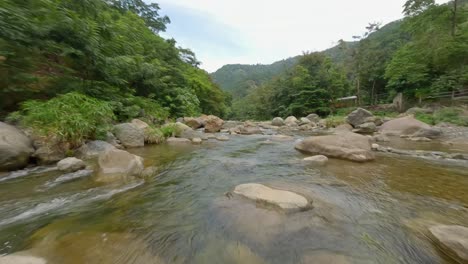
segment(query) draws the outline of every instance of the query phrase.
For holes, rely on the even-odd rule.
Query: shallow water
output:
[[[326,167],[316,167],[302,163],[304,155],[294,150],[294,141],[264,143],[270,136],[232,136],[229,142],[208,141],[201,146],[152,146],[130,151],[145,158],[145,166],[158,166],[158,171],[151,177],[110,184],[96,183],[92,176],[74,177],[54,171],[48,171],[11,178],[0,183],[0,255],[24,251],[47,258],[50,263],[453,263],[428,239],[427,228],[435,223],[468,225],[468,172],[466,168],[448,167],[416,159],[379,156],[375,162],[360,164],[332,159]],[[286,214],[228,194],[237,184],[257,182],[273,187],[294,191],[313,201],[313,209],[291,214]]]

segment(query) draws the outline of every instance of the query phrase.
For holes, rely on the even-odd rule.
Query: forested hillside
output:
[[[269,65],[257,64],[258,65],[235,64],[226,65],[211,74],[213,79],[222,89],[231,93],[235,99],[244,97],[250,88],[254,88],[259,86],[265,82],[271,79],[275,76],[291,68],[297,61],[297,57],[294,57],[279,61]]]
[[[159,4],[148,4],[141,0],[1,0],[0,12],[0,111],[1,115],[20,109],[24,115],[32,105],[28,100],[36,99],[42,101],[71,92],[86,96],[109,104],[116,117],[123,120],[136,117],[152,116],[162,120],[168,117],[190,116],[202,113],[222,115],[226,112],[226,95],[212,82],[208,73],[197,67],[199,63],[192,51],[178,47],[174,39],[166,40],[157,34],[165,29],[170,18],[159,15]]]
[[[344,96],[357,95],[359,105],[375,104],[382,100],[389,99],[399,92],[403,92],[407,98],[412,98],[416,101],[422,99],[435,92],[460,90],[468,88],[468,0],[458,0],[439,5],[430,0],[408,0],[404,7],[405,18],[382,27],[377,23],[370,23],[360,36],[355,36],[356,42],[340,41],[337,46],[323,52],[309,53],[298,57],[295,65],[259,86],[251,87],[245,97],[234,97],[232,114],[234,118],[244,118],[265,119],[273,116],[304,115],[313,112],[325,115],[333,111],[332,106],[336,99]],[[243,89],[233,83],[226,89],[224,83],[220,83],[221,87],[227,90]]]

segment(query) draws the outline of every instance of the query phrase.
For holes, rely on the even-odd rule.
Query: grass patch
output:
[[[78,93],[70,93],[61,95],[47,101],[39,101],[33,100],[27,101],[21,104],[20,111],[13,113],[9,116],[9,120],[18,122],[23,126],[32,128],[38,134],[46,137],[55,136],[62,142],[67,142],[74,146],[79,146],[87,139],[103,139],[110,128],[112,122],[115,118],[112,107],[109,103]]]
[[[159,144],[163,142],[164,142],[165,138],[164,134],[161,130],[161,129],[153,127],[150,126],[150,127],[145,128],[144,135],[145,140],[144,138],[146,144]]]
[[[347,123],[345,122],[346,116],[330,116],[325,119],[327,128],[331,128],[336,127],[340,125]]]
[[[445,122],[461,126],[468,126],[468,116],[464,115],[464,111],[462,109],[454,107],[446,107],[435,111],[433,114],[421,113],[417,113],[414,115],[416,119],[431,125],[435,125],[440,123]]]

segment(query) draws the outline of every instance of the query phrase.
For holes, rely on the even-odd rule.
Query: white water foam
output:
[[[51,188],[63,183],[75,180],[81,178],[90,176],[94,172],[91,170],[81,170],[75,172],[69,173],[62,175],[55,179],[47,182],[44,185],[44,187],[49,188]]]
[[[66,197],[61,197],[55,198],[48,202],[40,203],[32,208],[25,211],[17,215],[7,219],[0,221],[0,226],[3,226],[27,220],[31,220],[35,217],[42,216],[58,210],[69,205],[68,210],[71,206],[75,207],[85,205],[85,204],[99,200],[104,200],[108,199],[117,194],[125,192],[140,186],[144,184],[144,180],[126,185],[121,188],[112,190],[100,188],[90,189],[84,192],[79,193]],[[100,194],[95,195],[96,191],[105,192]]]
[[[46,172],[53,171],[57,170],[57,167],[53,166],[55,167],[37,167],[30,169],[26,169],[22,170],[14,171],[10,173],[6,176],[0,178],[0,182],[1,182],[14,179],[31,175],[36,174],[44,173]]]

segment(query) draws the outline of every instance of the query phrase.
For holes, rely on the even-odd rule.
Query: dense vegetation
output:
[[[377,23],[370,23],[363,35],[355,37],[357,42],[340,41],[336,47],[320,53],[307,53],[297,58],[297,63],[268,81],[262,81],[262,85],[251,86],[245,96],[237,94],[233,103],[233,117],[243,119],[266,119],[274,116],[305,115],[314,111],[324,116],[333,111],[337,98],[354,95],[358,96],[358,104],[365,105],[387,102],[398,92],[404,93],[405,97],[416,102],[436,92],[447,92],[468,89],[468,0],[457,0],[444,4],[438,5],[432,0],[408,0],[404,7],[405,18],[382,27]],[[246,89],[239,85],[235,87],[229,87],[225,90]],[[215,78],[224,90],[224,82]],[[237,82],[230,82],[235,86]]]
[[[98,106],[109,105],[112,113],[119,121],[141,116],[151,121],[163,120],[169,117],[189,116],[201,113],[223,115],[227,110],[225,93],[214,84],[208,74],[196,66],[200,65],[192,51],[175,46],[175,39],[165,40],[157,34],[164,30],[170,19],[159,15],[159,6],[155,4],[147,4],[141,0],[2,0],[0,7],[0,116],[21,109],[19,114],[26,115],[25,121],[32,120],[35,111],[44,110],[52,104],[71,104],[63,107],[76,108],[83,99],[80,94],[87,96],[87,102],[94,102]],[[41,123],[46,117],[36,116]],[[58,96],[68,93],[74,93],[69,96]],[[34,103],[28,100],[39,100]]]

